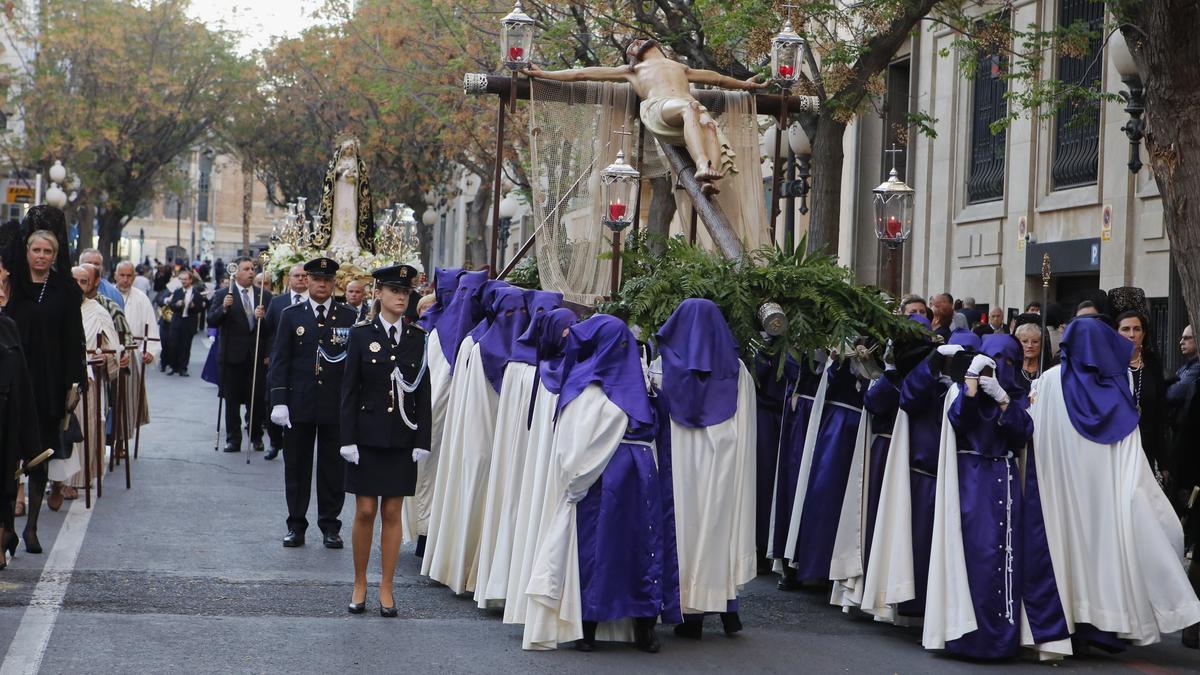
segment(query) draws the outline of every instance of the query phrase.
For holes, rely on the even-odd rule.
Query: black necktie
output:
[[[394,325],[389,328],[388,335],[389,333],[389,338],[394,346],[397,342],[396,336],[397,334],[397,329],[395,325]]]
[[[316,307],[317,315],[317,320],[318,324],[323,324],[325,319],[325,305],[319,305]]]
[[[298,304],[301,300],[301,296],[298,294],[294,294],[293,299],[293,304]]]

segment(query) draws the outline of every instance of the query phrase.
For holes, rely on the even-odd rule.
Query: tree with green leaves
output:
[[[211,30],[187,16],[185,0],[158,0],[136,3],[113,0],[94,0],[82,3],[39,3],[37,20],[25,23],[39,27],[37,58],[28,73],[21,73],[16,102],[26,125],[21,147],[8,149],[13,156],[23,157],[26,165],[46,169],[58,158],[80,177],[82,185],[80,200],[96,208],[100,249],[113,258],[123,229],[135,213],[154,198],[174,160],[205,140],[231,100],[237,99],[249,82],[246,64],[236,56],[229,36]],[[80,220],[81,239],[92,237],[90,218]]]

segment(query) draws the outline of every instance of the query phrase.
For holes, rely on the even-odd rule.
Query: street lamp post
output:
[[[782,102],[778,119],[772,156],[773,172],[770,223],[770,234],[772,245],[776,245],[776,226],[779,208],[779,200],[782,189],[782,172],[780,151],[783,131],[787,125],[788,113],[788,100],[791,88],[801,77],[800,67],[805,41],[795,31],[792,26],[790,13],[792,6],[786,4],[789,14],[780,32],[772,39],[771,50],[771,79],[782,89]]]
[[[806,215],[809,211],[807,197],[810,191],[811,165],[812,148],[810,140],[798,121],[788,128],[789,160],[786,182],[782,186],[781,193],[787,199],[788,213],[785,222],[785,249],[790,252],[795,249],[795,199],[800,198],[799,214]]]
[[[1130,171],[1137,174],[1143,166],[1140,157],[1140,145],[1144,136],[1145,124],[1142,118],[1145,111],[1143,83],[1122,32],[1118,29],[1109,39],[1108,44],[1114,65],[1128,91],[1120,92],[1120,96],[1124,99],[1126,106],[1124,110],[1131,117],[1122,128],[1130,142],[1130,158],[1127,164]]]
[[[498,264],[501,269],[505,267],[507,248],[511,234],[511,229],[513,220],[516,216],[518,209],[518,201],[511,192],[501,200],[500,207],[500,229],[499,233]]]
[[[893,165],[888,178],[872,191],[874,196],[875,232],[878,239],[887,249],[887,258],[884,288],[894,296],[898,296],[900,283],[898,252],[911,235],[915,196],[914,190],[901,180],[895,167],[895,155],[903,151],[894,146],[887,152],[893,154]]]

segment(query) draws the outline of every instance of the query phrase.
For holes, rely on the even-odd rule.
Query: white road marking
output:
[[[68,586],[92,513],[92,509],[85,509],[82,498],[72,502],[50,552],[42,573],[0,668],[0,675],[35,674],[39,670]]]

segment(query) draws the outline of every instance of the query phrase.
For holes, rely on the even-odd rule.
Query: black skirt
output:
[[[412,450],[408,448],[384,448],[368,446],[359,446],[359,464],[346,463],[345,491],[354,495],[387,497],[402,496],[410,496],[414,494],[417,475],[417,465],[412,458]]]

